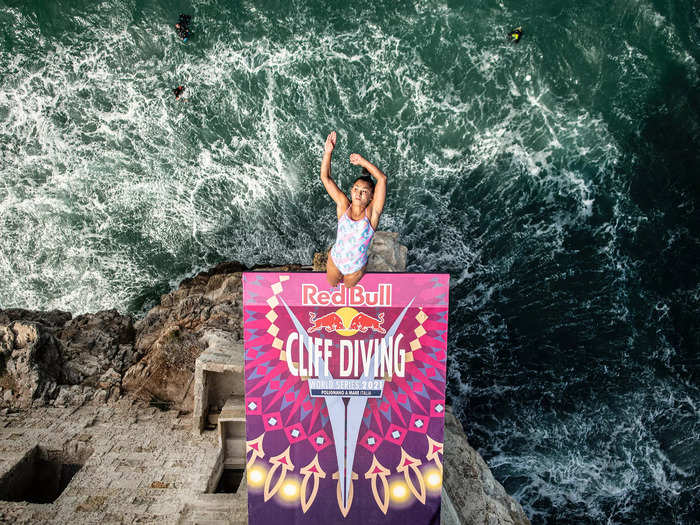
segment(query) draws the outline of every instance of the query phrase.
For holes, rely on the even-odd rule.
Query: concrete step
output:
[[[200,494],[185,504],[178,521],[178,525],[197,525],[214,524],[220,525],[227,524],[240,523],[241,506],[241,502],[232,501],[231,495],[225,494]],[[243,512],[247,511],[246,507]]]
[[[245,422],[245,409],[244,405],[245,401],[245,396],[233,396],[228,398],[219,416],[219,421]]]
[[[218,420],[219,442],[222,446],[224,450],[224,462],[227,467],[243,465],[246,457],[245,442],[246,437],[245,432],[245,398],[242,396],[232,396],[226,402],[219,416]]]
[[[188,506],[193,509],[200,509],[218,511],[224,511],[232,508],[236,506],[235,497],[231,494],[204,493],[206,494],[199,494],[187,502]]]
[[[178,525],[227,525],[235,523],[233,516],[229,513],[221,513],[202,511],[190,511],[186,513],[183,513],[178,521]]]

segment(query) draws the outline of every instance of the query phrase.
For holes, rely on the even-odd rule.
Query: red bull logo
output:
[[[333,306],[340,307],[344,306],[353,307],[365,306],[384,307],[392,307],[392,284],[379,284],[376,291],[368,291],[360,284],[350,288],[346,288],[341,284],[338,290],[334,291],[323,290],[319,291],[318,287],[314,284],[302,284],[302,306]]]
[[[315,313],[309,313],[309,319],[312,324],[308,330],[308,334],[320,331],[335,332],[343,336],[352,336],[358,332],[365,333],[369,330],[382,334],[386,333],[385,329],[381,326],[384,322],[384,313],[380,313],[377,318],[368,315],[350,307],[343,307],[336,311],[317,318]]]
[[[345,328],[342,318],[335,312],[333,312],[318,318],[316,318],[314,313],[309,313],[310,322],[314,324],[309,328],[308,333],[312,333],[318,331],[322,331],[325,329],[326,332],[335,332],[339,329]]]
[[[384,320],[384,313],[379,314],[378,319],[362,313],[358,313],[352,320],[349,329],[352,330],[356,330],[364,333],[371,329],[372,331],[384,334],[387,332],[382,327]]]

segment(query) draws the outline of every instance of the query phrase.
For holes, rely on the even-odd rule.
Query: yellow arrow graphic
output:
[[[403,473],[406,482],[409,488],[414,495],[421,503],[425,504],[426,492],[425,482],[418,468],[423,463],[418,459],[414,458],[407,454],[405,450],[401,447],[402,454],[397,471]],[[418,489],[414,484],[409,473],[412,471],[419,483]]]
[[[320,466],[317,454],[312,462],[311,462],[300,470],[300,473],[304,476],[301,486],[301,503],[303,514],[307,511],[313,503],[317,494],[319,485],[319,479],[327,477],[325,473]],[[309,481],[313,476],[313,486],[310,494],[307,495],[307,489]]]
[[[439,454],[443,454],[443,444],[438,442],[434,440],[429,436],[427,436],[428,444],[428,452],[426,456],[426,460],[433,460],[442,474],[443,466]]]
[[[288,471],[292,471],[294,467],[290,457],[290,446],[284,452],[270,459],[270,463],[274,465],[270,470],[267,475],[264,488],[264,501],[268,501],[272,496],[276,494],[279,489],[282,485]],[[276,472],[281,469],[281,471],[275,484],[270,489],[270,486]]]
[[[365,474],[365,479],[371,479],[371,485],[374,498],[381,511],[386,515],[388,510],[390,493],[387,477],[391,472],[381,464],[373,454],[373,460],[369,469]],[[380,497],[377,482],[379,480],[381,481],[383,496]]]
[[[263,458],[265,455],[263,448],[263,439],[265,434],[263,432],[259,437],[252,440],[246,442],[246,454],[252,452],[250,459],[246,462],[246,468],[249,470],[257,458]]]

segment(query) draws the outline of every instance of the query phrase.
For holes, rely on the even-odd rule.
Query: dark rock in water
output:
[[[5,310],[0,310],[0,325],[6,325],[16,320],[39,323],[48,328],[62,328],[72,317],[71,313],[58,310],[44,311],[34,311],[22,309],[7,309]]]

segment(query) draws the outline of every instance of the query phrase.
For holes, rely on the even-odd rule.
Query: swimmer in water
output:
[[[523,34],[522,29],[522,27],[518,27],[514,29],[508,34],[508,39],[513,43],[514,43],[518,44],[521,39]]]
[[[184,92],[185,88],[185,87],[180,85],[173,89],[173,91],[176,100],[179,100],[182,93]]]
[[[327,280],[333,288],[342,281],[347,288],[353,287],[360,281],[366,270],[369,248],[377,227],[385,203],[387,182],[387,177],[379,168],[356,153],[350,154],[350,164],[362,167],[364,175],[356,178],[350,191],[351,200],[339,188],[331,177],[331,158],[336,142],[336,132],[332,132],[328,135],[325,145],[321,168],[321,180],[326,190],[336,204],[336,214],[338,219],[337,238],[328,255],[327,266]]]
[[[189,26],[191,18],[191,15],[180,14],[179,18],[179,22],[175,24],[176,31],[179,37],[182,38],[183,42],[187,41],[190,35],[190,31]]]

